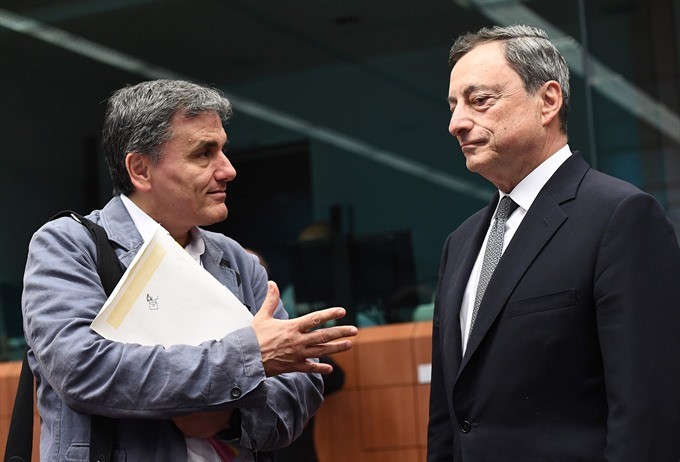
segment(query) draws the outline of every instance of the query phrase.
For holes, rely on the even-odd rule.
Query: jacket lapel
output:
[[[467,240],[460,240],[453,237],[447,246],[447,253],[442,262],[443,266],[441,289],[437,299],[437,312],[440,318],[439,323],[441,331],[441,352],[449,384],[453,382],[459,370],[462,353],[462,345],[460,321],[460,307],[469,276],[482,244],[496,204],[498,200],[497,192],[487,208],[480,211],[472,218],[471,231]]]
[[[540,192],[524,218],[498,264],[486,290],[459,370],[460,374],[476,351],[506,303],[513,291],[536,257],[568,217],[562,209],[561,204],[575,197],[579,184],[589,167],[580,155],[573,154],[556,172]]]
[[[115,196],[107,203],[100,213],[99,221],[106,231],[109,239],[121,248],[123,252],[117,252],[119,260],[125,268],[129,267],[131,262],[142,246],[144,242],[127,210],[119,196]]]
[[[229,255],[225,255],[221,248],[219,247],[201,230],[201,235],[204,241],[206,248],[203,260],[204,268],[218,280],[222,284],[226,287],[238,298],[243,302],[243,297],[241,275],[236,271],[235,266]]]

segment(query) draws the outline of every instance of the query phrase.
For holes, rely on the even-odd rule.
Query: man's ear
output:
[[[143,155],[136,152],[131,152],[126,155],[125,162],[126,168],[131,181],[135,189],[139,191],[148,191],[151,187],[150,181],[151,177],[150,165],[151,161],[151,156],[147,155]]]
[[[563,103],[562,92],[560,85],[555,81],[548,81],[541,87],[542,105],[542,120],[544,126],[548,126],[558,115]]]

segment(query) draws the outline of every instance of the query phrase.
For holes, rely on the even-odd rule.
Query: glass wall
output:
[[[379,120],[398,114],[409,120],[404,134],[371,138],[392,157],[381,158],[382,149],[347,150],[324,139],[311,142],[314,218],[331,222],[341,241],[327,241],[322,249],[303,244],[289,257],[290,274],[273,272],[276,279],[300,286],[304,294],[301,308],[293,312],[306,312],[310,307],[341,303],[351,308],[359,326],[431,319],[440,250],[445,236],[468,216],[486,204],[493,190],[481,179],[465,171],[457,143],[444,131],[449,114],[432,110],[425,104],[431,95],[446,95],[447,80],[442,65],[434,73],[435,64],[444,62],[447,48],[435,48],[421,51],[403,63],[392,60],[371,61],[370,66],[389,75],[394,81],[415,82],[406,68],[414,65],[421,73],[417,83],[429,82],[426,94],[402,96],[413,100],[401,114],[391,94],[382,89],[383,105],[373,95],[362,100],[364,111]],[[451,36],[486,25],[528,23],[545,29],[569,62],[572,75],[571,111],[569,125],[570,147],[581,152],[593,167],[628,181],[656,196],[666,209],[680,235],[680,156],[678,2],[541,0],[527,1],[469,1],[453,1],[456,17],[451,16]],[[255,96],[269,85],[282,90],[286,85],[269,78],[264,85],[250,85],[242,90]],[[331,124],[342,131],[366,138],[362,128],[336,119]],[[315,287],[317,299],[310,299],[308,283]],[[311,75],[333,81],[328,72]],[[301,278],[300,273],[309,274],[308,265],[316,278]],[[410,120],[417,117],[427,121],[426,127]],[[362,241],[370,242],[370,252],[361,248]],[[359,116],[351,121],[364,124],[367,120]],[[351,74],[346,81],[361,85]],[[376,78],[361,74],[367,83]],[[364,281],[375,290],[366,292]],[[395,166],[391,161],[396,158],[403,164]]]
[[[5,212],[0,243],[0,359],[15,358],[22,348],[20,297],[27,246],[32,233],[57,211],[71,208],[83,213],[103,206],[110,197],[110,184],[99,146],[104,101],[112,91],[132,82],[162,77],[181,78],[212,83],[232,99],[236,115],[228,127],[229,153],[240,175],[230,186],[230,218],[214,227],[262,254],[283,292],[292,316],[327,305],[345,305],[359,326],[430,319],[441,251],[445,236],[493,197],[493,186],[467,171],[457,142],[447,133],[448,50],[457,34],[494,24],[530,23],[545,29],[568,60],[572,74],[572,93],[569,125],[570,147],[581,152],[593,167],[630,182],[659,198],[680,234],[680,0],[397,0],[322,2],[311,0],[187,1],[130,0],[125,2],[33,1],[8,0],[0,8],[0,41],[3,45],[3,71],[0,75],[0,94],[5,110],[0,116],[6,137],[0,149],[0,204]],[[201,24],[200,35],[188,29],[191,24]],[[123,29],[140,31],[138,36],[119,33]]]

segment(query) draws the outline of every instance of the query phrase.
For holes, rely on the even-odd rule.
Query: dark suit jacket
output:
[[[680,458],[680,251],[674,231],[661,206],[652,197],[629,184],[591,169],[579,155],[573,155],[563,164],[539,193],[502,257],[487,288],[465,354],[462,358],[459,312],[463,293],[498,199],[463,223],[449,236],[444,247],[434,316],[432,374],[427,461],[485,462],[610,461],[651,462],[678,462]]]

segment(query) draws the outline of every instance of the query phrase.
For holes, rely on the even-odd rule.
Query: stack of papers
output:
[[[91,325],[92,329],[107,339],[128,343],[169,346],[178,344],[197,345],[207,340],[218,340],[233,331],[251,324],[252,315],[233,293],[210,274],[197,262],[159,225],[153,237],[144,244]]]

